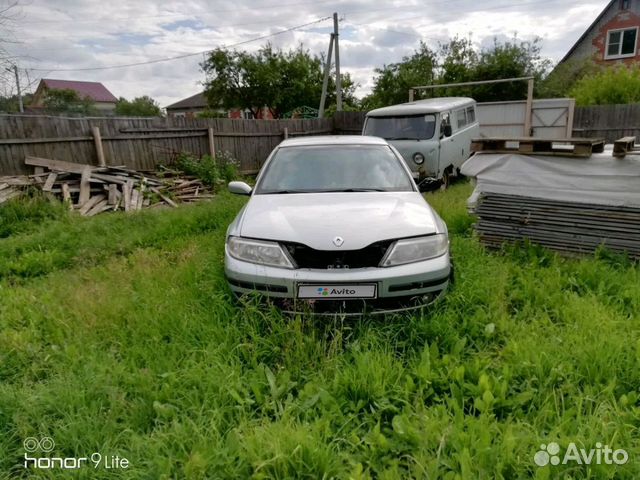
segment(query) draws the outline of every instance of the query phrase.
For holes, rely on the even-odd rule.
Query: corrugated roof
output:
[[[196,108],[206,108],[208,105],[207,99],[204,91],[179,101],[166,107],[166,109],[173,109]]]
[[[79,96],[83,98],[88,97],[96,102],[117,102],[117,98],[101,83],[97,82],[75,81],[51,79],[42,79],[42,81],[47,88],[56,90],[67,89],[73,90],[77,92]]]

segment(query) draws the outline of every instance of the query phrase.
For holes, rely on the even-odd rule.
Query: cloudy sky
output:
[[[480,47],[490,45],[495,37],[507,40],[515,35],[524,41],[541,36],[543,54],[555,61],[561,58],[606,5],[608,0],[403,0],[399,1],[331,0],[245,0],[225,1],[187,0],[182,1],[122,0],[20,0],[20,6],[11,10],[13,18],[8,32],[0,23],[0,40],[12,39],[3,45],[21,69],[22,82],[35,88],[39,78],[75,79],[102,82],[117,96],[129,98],[148,94],[164,106],[201,90],[204,76],[199,66],[207,49],[250,41],[236,48],[255,50],[268,41],[279,47],[290,48],[302,43],[314,54],[326,53],[332,20],[309,24],[338,12],[341,19],[340,51],[342,70],[349,72],[360,85],[357,93],[361,96],[370,91],[375,67],[398,61],[416,48],[421,40],[434,48],[455,35],[469,37]],[[137,66],[91,70],[96,67],[113,67],[196,53],[185,58]],[[280,34],[275,33],[304,24],[309,25]],[[255,41],[249,40],[274,34],[274,36]],[[0,0],[0,5],[6,5],[9,0]]]

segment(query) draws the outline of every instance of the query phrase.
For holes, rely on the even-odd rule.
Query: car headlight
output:
[[[428,236],[399,240],[393,244],[381,262],[381,267],[386,267],[400,265],[422,261],[437,257],[446,253],[449,247],[448,234],[437,234]]]
[[[239,237],[230,236],[227,241],[227,248],[230,255],[239,260],[257,264],[293,269],[294,266],[279,244],[275,242],[247,239]]]
[[[418,152],[413,155],[413,160],[417,165],[421,165],[425,160],[425,158],[423,154],[419,152]]]

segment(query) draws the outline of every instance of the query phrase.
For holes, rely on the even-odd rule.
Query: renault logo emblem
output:
[[[344,241],[344,240],[342,237],[338,236],[333,239],[334,246],[340,247],[343,245]]]

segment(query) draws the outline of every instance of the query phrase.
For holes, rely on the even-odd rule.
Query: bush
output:
[[[218,153],[214,159],[209,155],[205,155],[199,158],[187,153],[180,154],[175,165],[188,175],[194,175],[203,181],[203,183],[215,189],[218,184],[224,184],[239,177],[239,166],[237,161],[227,152]]]
[[[576,104],[580,106],[615,104],[623,104],[636,103],[640,102],[640,68],[636,66],[630,67],[620,66],[615,68],[609,68],[602,70],[596,74],[586,76],[577,82],[575,86],[570,90],[570,95],[576,99]]]

